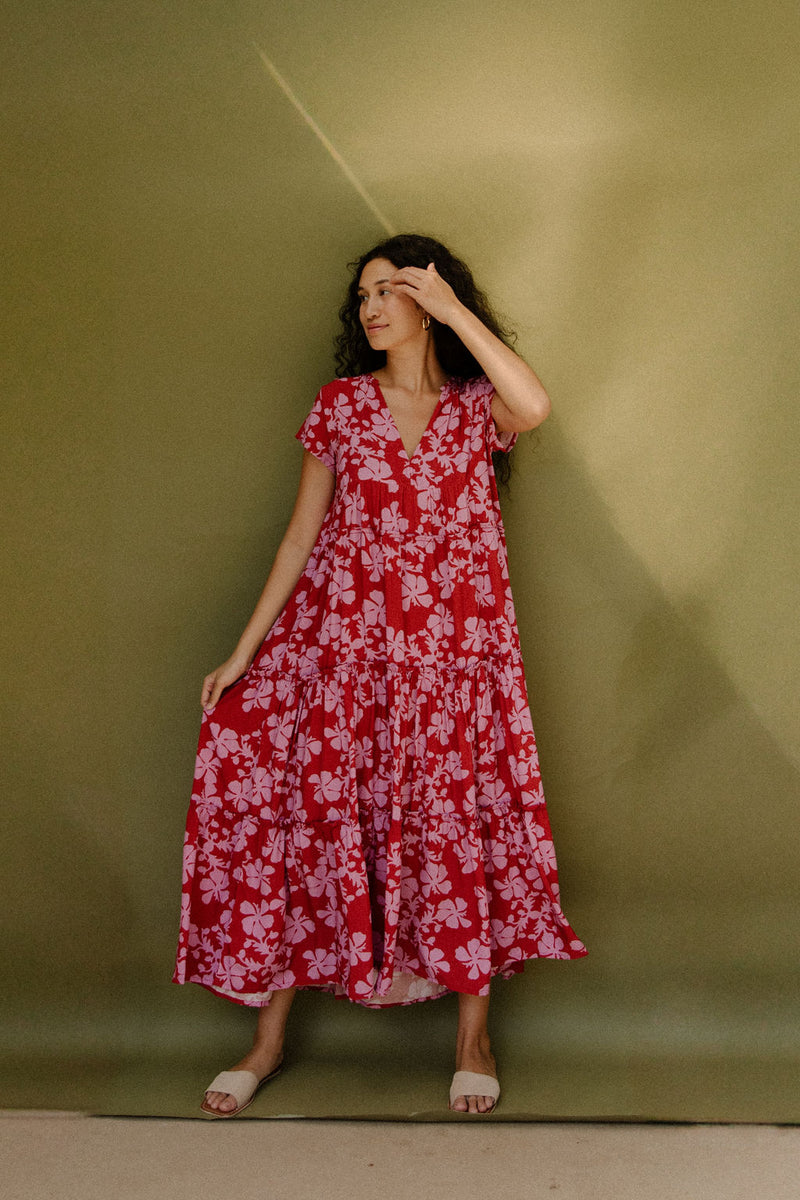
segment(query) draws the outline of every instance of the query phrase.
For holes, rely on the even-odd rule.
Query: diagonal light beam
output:
[[[382,213],[352,170],[332,143],[305,108],[290,86],[266,54],[253,42],[254,47],[266,68],[278,86],[336,163],[348,181],[366,204],[388,235],[393,236],[397,231]]]

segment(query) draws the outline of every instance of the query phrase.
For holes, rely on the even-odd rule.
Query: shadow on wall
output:
[[[765,1053],[794,1047],[791,982],[781,967],[792,931],[798,896],[794,849],[786,835],[797,796],[798,770],[696,632],[698,600],[674,605],[621,536],[580,461],[568,450],[554,421],[539,450],[521,460],[506,509],[512,576],[545,784],[559,852],[566,910],[591,951],[574,978],[554,978],[550,963],[532,969],[546,976],[547,1013],[540,993],[532,1013],[517,1013],[554,1037],[570,1037],[568,1023],[574,1019],[592,1047],[627,1044],[631,1052],[659,1042],[663,1051],[691,1045],[699,1052],[760,1044]]]

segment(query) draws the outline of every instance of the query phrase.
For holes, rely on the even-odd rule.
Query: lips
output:
[[[384,323],[379,325],[367,325],[367,331],[371,333],[375,332],[387,327]]]

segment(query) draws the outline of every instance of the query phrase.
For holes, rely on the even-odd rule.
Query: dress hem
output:
[[[333,994],[335,998],[347,1000],[359,1006],[375,1010],[394,1007],[404,1007],[443,997],[450,994],[488,995],[488,985],[459,993],[453,988],[433,978],[414,974],[410,972],[397,973],[420,983],[426,983],[437,989],[401,1000],[374,995],[368,998],[350,995],[344,985],[332,981],[317,983],[307,981],[290,985],[300,991],[319,991]],[[200,986],[214,994],[245,1007],[261,1008],[268,1006],[271,991],[246,994],[240,991],[234,992],[226,989],[222,986],[194,975],[186,975],[180,979],[176,972],[170,981],[180,986],[191,983]],[[571,961],[587,956],[587,950],[581,944],[581,948],[557,955],[540,955],[505,963],[492,969],[489,979],[510,978],[522,972],[529,961]]]

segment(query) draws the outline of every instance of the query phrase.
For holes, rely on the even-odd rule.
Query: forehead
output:
[[[373,286],[380,280],[390,279],[396,272],[397,268],[389,260],[382,258],[377,258],[369,261],[364,268],[359,279],[359,288],[368,288]]]

